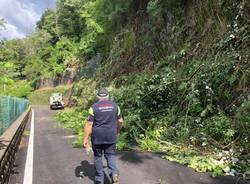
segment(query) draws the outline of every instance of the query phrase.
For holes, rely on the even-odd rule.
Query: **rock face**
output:
[[[98,53],[97,55],[93,57],[89,60],[83,65],[79,65],[79,61],[77,60],[72,60],[71,65],[70,64],[63,75],[53,76],[54,77],[43,78],[36,81],[35,84],[34,88],[37,89],[51,87],[55,87],[61,85],[67,85],[71,84],[75,81],[79,81],[80,80],[83,78],[87,78],[95,76],[97,70],[100,65],[102,60],[102,56]]]
[[[39,80],[35,82],[35,89],[37,89],[49,87],[55,87],[61,85],[63,85],[72,84],[76,73],[76,69],[70,68],[69,68],[64,75],[51,77],[40,79]]]

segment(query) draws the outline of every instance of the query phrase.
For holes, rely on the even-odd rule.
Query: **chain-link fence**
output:
[[[27,109],[29,105],[29,101],[25,99],[22,99],[14,97],[6,96],[1,96],[0,94],[0,135],[2,135],[7,128],[10,127],[11,124]]]

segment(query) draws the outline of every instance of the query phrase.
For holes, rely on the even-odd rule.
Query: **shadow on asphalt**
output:
[[[122,156],[119,157],[119,159],[125,162],[127,162],[135,164],[140,164],[144,163],[144,160],[152,160],[153,158],[151,156],[143,154],[141,154],[138,152],[133,151],[130,151],[126,152],[122,152],[117,154]]]
[[[94,181],[94,165],[89,163],[89,162],[85,160],[81,162],[80,166],[77,166],[75,169],[75,176],[79,178],[83,177],[87,177],[91,180]]]
[[[243,179],[235,177],[229,176],[224,176],[220,177],[217,177],[213,179],[213,184],[249,184],[249,182],[243,180]],[[198,184],[211,184],[209,183],[201,182]]]
[[[81,162],[81,165],[77,166],[75,169],[75,176],[79,178],[81,178],[88,177],[94,184],[94,172],[95,174],[94,164],[90,163],[86,160],[85,160]],[[111,184],[110,180],[106,173],[104,171],[104,184]],[[104,168],[105,170],[105,167]]]
[[[168,178],[172,179],[171,183],[177,184],[177,181],[180,181],[185,180],[184,176],[185,177],[187,177],[187,175],[181,175],[180,172],[188,173],[192,174],[187,170],[191,170],[193,169],[188,169],[187,167],[177,163],[178,162],[170,162],[165,160],[159,159],[155,159],[157,158],[161,158],[165,154],[158,152],[160,153],[143,153],[135,151],[128,151],[124,152],[119,152],[117,155],[119,160],[130,163],[131,164],[141,164],[145,167],[150,167],[150,166],[152,159],[155,165],[160,165],[164,163],[167,163],[166,168],[166,172],[162,171],[163,170],[157,171],[152,171],[155,175],[159,174],[160,172],[162,176],[170,177]],[[213,178],[208,179],[208,181],[199,181],[202,176],[202,174],[193,174],[189,177],[193,177],[197,178],[193,180],[197,184],[250,184],[250,182],[244,180],[240,178],[229,176],[225,176]],[[190,179],[186,181],[188,183],[193,182]]]

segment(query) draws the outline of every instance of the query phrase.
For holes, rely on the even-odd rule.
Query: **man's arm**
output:
[[[92,131],[92,128],[93,122],[87,121],[84,128],[84,141],[83,146],[86,148],[90,147],[89,146],[89,137]]]
[[[122,117],[119,117],[117,122],[118,126],[118,133],[119,133],[123,125],[123,124],[124,121]]]
[[[92,130],[94,119],[94,112],[92,107],[90,107],[89,111],[89,115],[87,119],[87,121],[84,128],[84,139],[83,146],[86,148],[90,147],[89,146],[89,140],[88,142],[89,137],[92,132]]]
[[[122,127],[124,121],[121,115],[121,111],[119,105],[118,107],[118,112],[117,116],[118,114],[118,118],[117,122],[118,128],[117,132],[119,133]]]

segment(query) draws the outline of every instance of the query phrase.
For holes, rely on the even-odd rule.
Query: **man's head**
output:
[[[104,88],[102,88],[98,90],[97,94],[97,98],[100,100],[110,99],[109,98],[109,94],[107,90]]]

